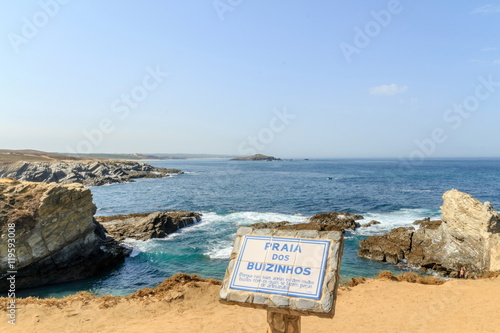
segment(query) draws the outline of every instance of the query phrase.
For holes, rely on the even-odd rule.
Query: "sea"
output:
[[[468,193],[481,201],[490,201],[496,209],[500,209],[500,159],[429,159],[415,165],[402,164],[399,160],[383,159],[347,159],[309,160],[301,159],[269,162],[261,161],[231,161],[227,159],[158,160],[147,162],[155,166],[181,169],[186,173],[166,178],[139,179],[134,182],[90,188],[97,208],[96,216],[153,212],[167,210],[185,210],[203,213],[201,222],[160,239],[144,241],[128,241],[134,248],[132,255],[120,266],[89,279],[68,283],[18,291],[17,296],[61,297],[85,290],[100,295],[108,294],[123,296],[145,287],[154,287],[173,274],[184,272],[207,278],[223,279],[234,237],[238,227],[260,222],[288,221],[292,223],[302,223],[316,213],[342,211],[364,215],[363,224],[375,219],[380,225],[345,232],[345,244],[340,273],[343,280],[358,276],[373,277],[383,270],[403,272],[412,268],[362,259],[357,256],[359,241],[371,235],[380,235],[400,226],[411,226],[415,220],[424,218],[439,219],[443,193],[454,188]]]

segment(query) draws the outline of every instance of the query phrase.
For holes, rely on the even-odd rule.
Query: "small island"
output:
[[[245,157],[241,157],[232,159],[230,160],[237,161],[281,161],[281,159],[280,158],[276,158],[273,156],[268,156],[260,154],[256,154],[251,156]]]

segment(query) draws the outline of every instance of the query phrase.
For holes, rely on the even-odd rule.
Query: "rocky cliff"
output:
[[[104,217],[96,217],[96,220],[102,224],[107,232],[118,241],[122,241],[127,238],[142,240],[146,240],[154,238],[162,238],[180,229],[198,222],[201,220],[201,214],[184,211],[166,211],[160,212],[141,214],[119,215]]]
[[[98,186],[107,184],[129,182],[136,178],[154,178],[167,177],[171,174],[178,174],[183,172],[177,169],[168,169],[155,167],[145,163],[129,161],[93,161],[65,161],[43,162],[20,162],[0,164],[0,178],[13,178],[22,181],[69,184],[74,183],[78,183],[88,186]]]
[[[96,208],[92,201],[91,191],[78,184],[67,185],[21,182],[11,179],[0,179],[0,291],[7,290],[6,271],[16,271],[16,288],[20,289],[75,280],[85,278],[118,264],[131,251],[105,235],[104,230],[93,218]]]
[[[481,274],[488,271],[495,271],[500,270],[500,216],[493,208],[489,202],[481,203],[470,195],[456,190],[452,190],[443,194],[442,221],[419,221],[420,226],[417,231],[414,227],[404,228],[397,228],[382,236],[372,236],[360,242],[359,256],[371,259],[392,262],[406,261],[409,265],[436,270],[444,275],[454,277],[461,267],[465,267],[468,271],[474,274]]]

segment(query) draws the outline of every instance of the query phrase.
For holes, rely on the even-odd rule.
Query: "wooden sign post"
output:
[[[269,326],[267,333],[301,333],[301,316],[293,316],[276,312],[268,311],[267,314],[267,319]]]
[[[238,229],[229,263],[220,293],[220,301],[227,304],[266,309],[268,314],[269,333],[300,333],[301,316],[312,315],[328,318],[333,318],[339,278],[339,270],[343,247],[343,232],[333,231],[258,229],[250,227],[243,227]]]

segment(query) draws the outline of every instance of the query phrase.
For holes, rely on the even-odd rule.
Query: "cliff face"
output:
[[[130,252],[111,238],[106,238],[103,228],[93,218],[96,208],[92,201],[91,191],[78,184],[66,185],[20,182],[12,179],[0,179],[0,291],[7,290],[6,271],[16,270],[16,287],[20,289],[75,280],[88,277],[120,262]],[[12,225],[15,229],[15,260],[14,268],[8,260],[8,239],[12,237]]]
[[[21,162],[9,163],[0,165],[0,178],[13,178],[22,181],[26,181],[67,184],[78,183],[88,186],[98,186],[107,184],[129,182],[136,178],[154,178],[167,177],[171,174],[178,174],[183,172],[176,169],[168,169],[155,167],[145,163],[128,161],[57,161],[55,162]]]
[[[483,204],[468,194],[453,190],[443,194],[442,221],[429,221],[423,222],[418,230],[412,228],[398,228],[385,235],[370,237],[360,242],[360,248],[358,255],[369,259],[385,261],[396,263],[402,260],[406,260],[408,264],[436,270],[444,275],[455,276],[462,266],[470,272],[479,274],[488,271],[500,270],[500,217],[488,201]]]
[[[446,242],[443,250],[450,262],[457,262],[463,258],[474,263],[478,270],[483,271],[491,271],[500,270],[500,216],[493,208],[490,202],[486,202],[483,204],[468,194],[460,192],[456,190],[452,190],[445,193],[443,197],[444,203],[441,208],[443,221],[442,230]]]

